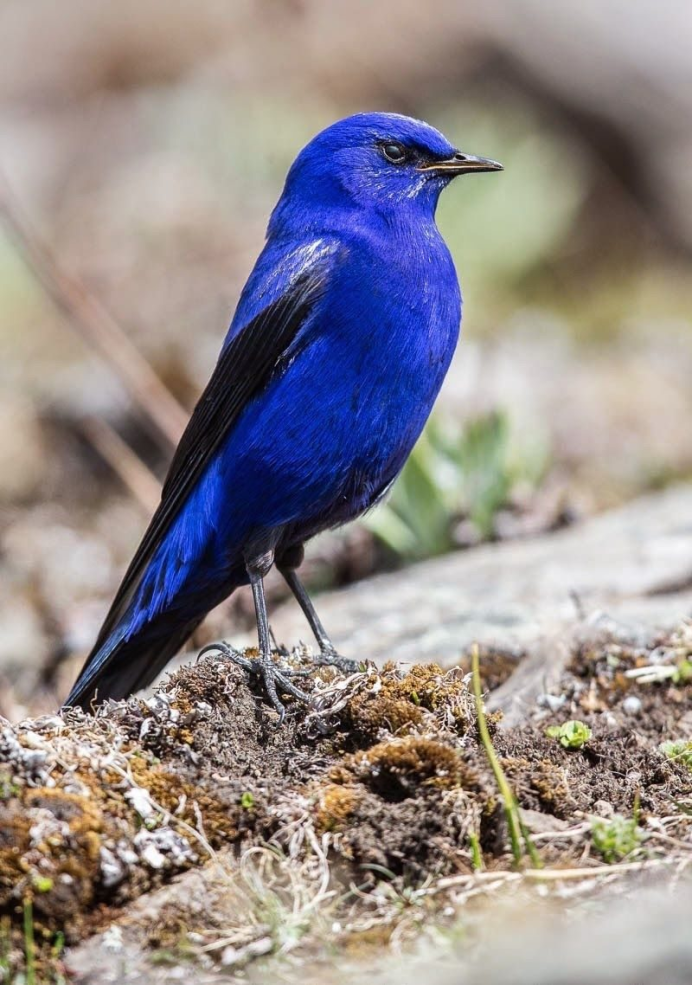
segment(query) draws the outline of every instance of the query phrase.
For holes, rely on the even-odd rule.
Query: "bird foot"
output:
[[[269,657],[248,658],[225,642],[221,641],[202,648],[198,656],[198,660],[209,652],[216,651],[252,676],[262,678],[269,701],[279,716],[278,728],[282,725],[285,718],[286,710],[279,697],[279,693],[288,694],[305,704],[311,704],[311,696],[292,683],[291,677],[309,676],[311,671],[284,667],[280,669]]]
[[[343,656],[338,653],[335,648],[328,646],[321,647],[319,655],[312,658],[313,665],[318,667],[325,666],[333,666],[345,674],[352,674],[358,672],[361,668],[360,662]]]

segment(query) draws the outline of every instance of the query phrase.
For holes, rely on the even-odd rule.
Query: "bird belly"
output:
[[[338,335],[316,339],[241,419],[224,452],[224,472],[235,519],[246,529],[292,527],[298,539],[305,539],[320,530],[346,522],[367,510],[383,493],[402,468],[429,415],[453,353],[459,322],[444,331],[420,338],[417,345],[391,337],[385,347],[375,338],[362,336],[362,345],[344,344]]]

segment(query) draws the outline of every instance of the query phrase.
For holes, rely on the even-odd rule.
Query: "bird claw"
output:
[[[297,669],[285,668],[279,669],[270,658],[266,659],[262,657],[252,659],[248,658],[225,642],[221,641],[204,647],[198,655],[198,660],[207,653],[213,651],[220,652],[224,658],[229,660],[250,675],[262,677],[267,695],[272,706],[279,716],[278,728],[282,725],[285,718],[286,710],[278,695],[280,691],[289,695],[306,704],[311,704],[311,697],[291,682],[290,677],[308,676],[311,671]]]
[[[361,668],[361,662],[340,655],[333,647],[323,646],[320,650],[320,654],[312,659],[313,665],[318,667],[325,666],[334,666],[343,673],[348,674],[357,673]]]

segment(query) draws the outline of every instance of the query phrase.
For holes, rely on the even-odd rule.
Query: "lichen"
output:
[[[392,663],[387,663],[380,673],[373,672],[372,686],[359,691],[350,702],[346,721],[352,738],[360,744],[367,744],[386,732],[399,735],[408,733],[423,725],[428,720],[463,735],[474,725],[475,717],[463,673],[455,669],[445,672],[436,664],[415,665],[404,673]]]

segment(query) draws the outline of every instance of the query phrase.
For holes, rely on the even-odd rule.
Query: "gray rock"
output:
[[[493,544],[426,562],[319,596],[316,601],[321,618],[342,653],[382,660],[455,662],[463,649],[474,641],[526,648],[531,652],[569,630],[575,631],[596,614],[617,620],[626,634],[650,637],[653,628],[668,628],[692,613],[692,486],[681,486],[638,500],[563,531],[525,540]],[[297,606],[289,602],[271,616],[276,637],[291,645],[299,638],[310,640],[309,631]]]
[[[642,707],[642,702],[640,698],[634,695],[629,696],[623,701],[622,706],[624,712],[629,715],[635,716],[641,713]]]

